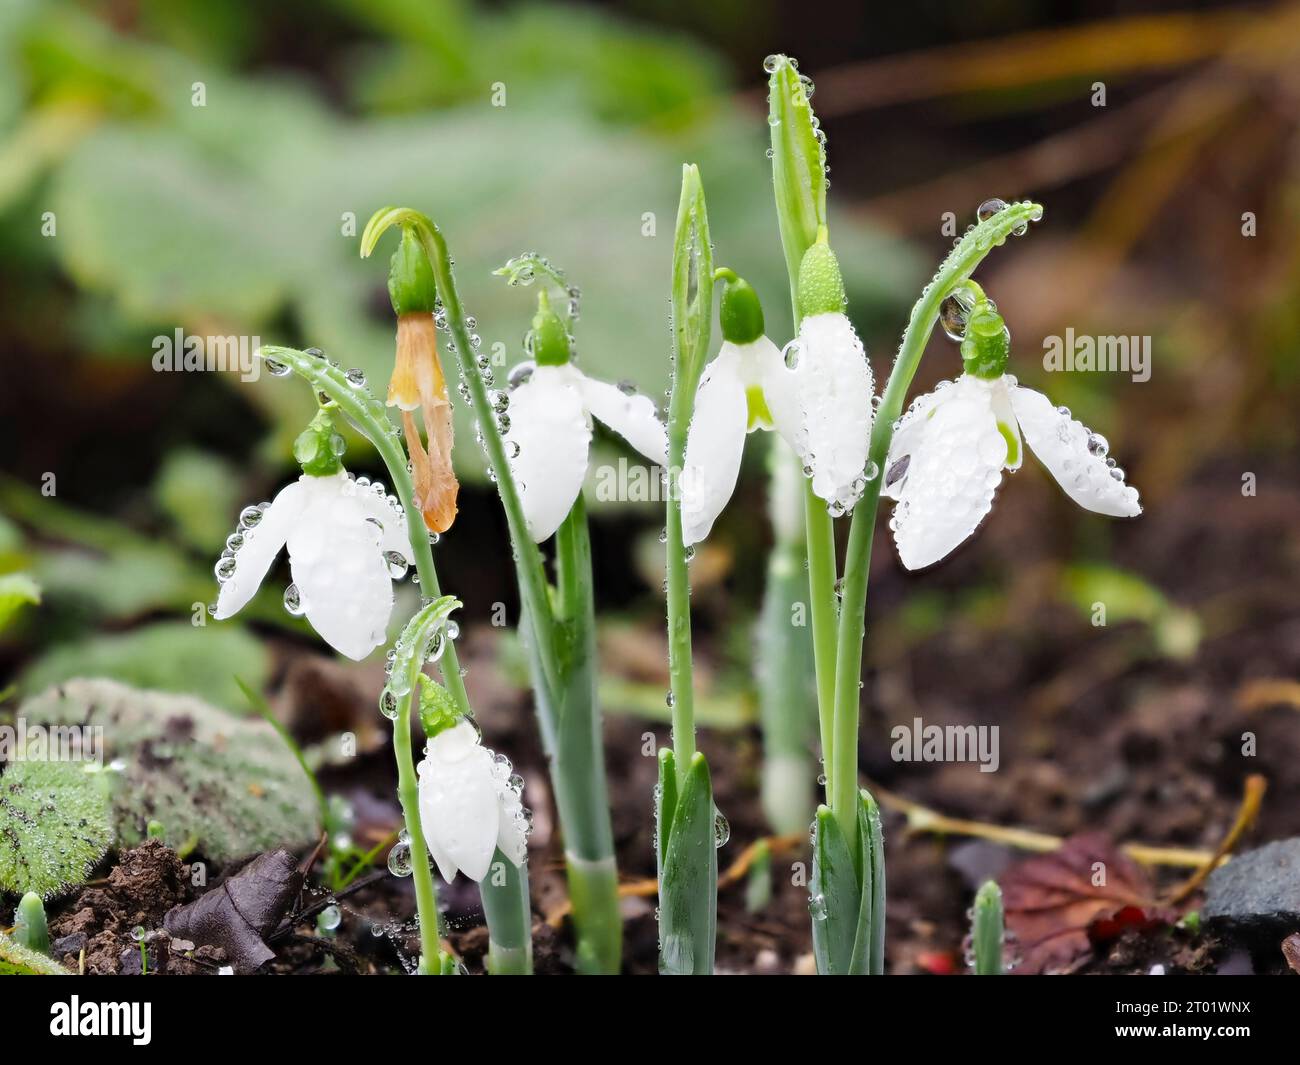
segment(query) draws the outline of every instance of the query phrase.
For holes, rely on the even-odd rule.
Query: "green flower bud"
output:
[[[329,476],[335,474],[342,468],[340,459],[344,442],[342,436],[334,430],[332,420],[327,410],[321,409],[294,442],[294,457],[306,474],[313,476]]]
[[[800,317],[805,318],[824,313],[843,312],[846,301],[844,286],[837,259],[826,240],[824,226],[818,240],[805,253],[800,264],[797,287],[797,304]]]
[[[463,718],[453,698],[446,688],[424,674],[420,674],[419,707],[419,714],[422,727],[428,739],[456,725]]]
[[[24,895],[15,911],[13,933],[13,937],[15,941],[31,950],[48,955],[51,950],[46,917],[41,897],[32,891]]]
[[[407,314],[433,311],[436,298],[436,287],[433,271],[420,241],[413,228],[404,226],[399,247],[390,260],[388,287],[393,310],[398,317]]]
[[[752,343],[760,338],[765,332],[764,316],[757,293],[749,283],[729,270],[716,271],[716,275],[727,279],[720,302],[720,322],[724,340],[740,345]]]
[[[987,380],[997,379],[1004,374],[1008,360],[1010,347],[1010,334],[1003,319],[992,302],[984,298],[980,298],[967,316],[965,332],[960,348],[965,373]]]
[[[569,362],[570,351],[568,330],[561,318],[551,309],[548,296],[544,290],[539,293],[537,311],[532,321],[531,340],[531,355],[537,365],[559,366]]]

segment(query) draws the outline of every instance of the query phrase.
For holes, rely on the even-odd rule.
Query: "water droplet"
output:
[[[715,808],[714,827],[714,836],[715,848],[721,848],[729,841],[731,830],[729,823],[725,816]]]
[[[329,905],[320,912],[317,919],[317,928],[327,931],[333,931],[340,926],[342,919],[342,911],[338,905]]]
[[[233,577],[237,563],[233,554],[224,556],[218,560],[214,568],[215,575],[218,582],[223,584]]]
[[[405,577],[409,564],[406,558],[400,552],[393,550],[385,553],[384,558],[390,577],[395,580],[399,580]]]
[[[1006,209],[1008,205],[1004,200],[997,198],[992,198],[981,203],[977,209],[977,218],[980,222],[984,222],[998,213]]]
[[[955,342],[960,342],[964,339],[969,312],[974,307],[974,297],[969,290],[963,288],[951,294],[942,302],[940,312],[940,322],[946,335]]]
[[[354,388],[363,388],[366,384],[366,376],[363,370],[356,368],[352,368],[346,371],[345,376],[347,383]]]
[[[132,929],[131,936],[134,941],[141,944],[145,939],[147,934],[145,927],[138,925]]]
[[[302,616],[305,612],[305,606],[300,591],[295,583],[291,583],[286,587],[283,597],[284,609],[292,616]]]
[[[809,912],[814,921],[822,921],[826,920],[828,913],[827,904],[824,896],[820,894],[810,895],[808,904]]]
[[[411,847],[409,841],[399,840],[390,850],[387,861],[388,869],[396,877],[406,877],[412,875],[412,868]]]
[[[265,361],[266,368],[271,375],[277,377],[283,377],[287,375],[291,372],[291,367],[286,364],[267,358]]]
[[[1109,450],[1109,444],[1105,437],[1097,433],[1090,433],[1087,439],[1087,448],[1089,453],[1098,458],[1105,458]]]
[[[763,68],[766,73],[772,74],[780,67],[781,56],[773,54],[767,56],[763,61]]]
[[[673,692],[670,690],[666,693],[665,704],[670,708],[674,706],[675,702],[675,697]]]
[[[256,527],[261,522],[263,515],[261,508],[257,506],[248,506],[241,512],[239,522],[240,527],[247,529],[251,529]]]
[[[796,339],[787,343],[784,348],[782,353],[784,362],[787,369],[793,370],[797,369],[801,355],[801,346],[798,340]]]
[[[384,717],[394,721],[398,715],[398,698],[391,688],[385,687],[380,696],[379,701],[379,708]]]

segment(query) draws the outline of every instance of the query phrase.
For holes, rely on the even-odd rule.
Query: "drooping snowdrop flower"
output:
[[[359,661],[383,643],[394,600],[392,582],[407,570],[405,520],[393,501],[384,495],[383,486],[352,479],[338,461],[343,439],[330,426],[328,414],[322,410],[295,443],[295,454],[305,471],[298,479],[280,491],[272,502],[246,508],[215,569],[221,587],[212,614],[218,621],[236,614],[254,596],[282,547],[287,547],[293,582],[285,591],[285,607],[294,615],[305,615],[319,635],[340,653]]]
[[[555,533],[575,503],[587,472],[593,416],[620,435],[654,464],[666,465],[667,433],[650,398],[626,392],[621,387],[588,377],[571,362],[567,330],[542,291],[531,334],[533,365],[522,364],[510,374],[514,385],[509,397],[509,428],[505,435],[507,456],[513,474],[520,487],[522,508],[529,533],[539,544]]]
[[[846,299],[839,267],[823,227],[817,242],[806,251],[799,270],[797,301],[801,317],[799,334],[787,349],[786,362],[793,365],[802,422],[794,446],[811,475],[813,492],[827,502],[831,515],[838,516],[852,509],[866,487],[869,441],[873,418],[873,375],[863,345],[843,311]]]
[[[745,436],[759,428],[775,430],[794,448],[804,424],[796,386],[798,378],[786,368],[780,349],[765,335],[762,307],[751,285],[728,270],[718,272],[729,276],[719,305],[723,342],[718,354],[703,371],[696,392],[680,484],[684,546],[690,546],[706,538],[737,484]]]
[[[432,269],[418,239],[409,227],[403,229],[401,243],[391,259],[389,282],[390,299],[397,318],[396,358],[387,393],[387,405],[399,407],[413,475],[415,498],[430,532],[441,534],[451,526],[457,513],[458,483],[452,465],[453,429],[452,412],[445,378],[437,350],[434,314],[436,294]],[[422,441],[413,413],[420,410],[428,444]]]
[[[428,743],[425,756],[417,767],[420,817],[427,846],[444,880],[450,884],[459,870],[478,883],[488,874],[494,852],[498,849],[518,868],[526,860],[528,816],[521,803],[521,783],[513,775],[509,761],[481,745],[479,733],[471,722],[462,718],[458,723],[437,733]]]
[[[1009,332],[993,304],[972,284],[977,294],[966,317],[962,348],[964,372],[955,382],[942,382],[933,392],[917,398],[898,423],[888,453],[881,494],[898,501],[890,523],[903,565],[915,570],[938,562],[968,538],[990,509],[1004,470],[1017,471],[1023,459],[1022,438],[1069,496],[1083,508],[1114,517],[1132,517],[1141,513],[1137,489],[1125,483],[1124,473],[1107,454],[1108,442],[1076,421],[1065,407],[1054,407],[1045,395],[1019,385],[1014,377],[1005,373],[1010,343]]]

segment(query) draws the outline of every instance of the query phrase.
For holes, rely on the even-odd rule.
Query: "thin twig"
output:
[[[1234,823],[1211,858],[1204,863],[1178,888],[1167,899],[1170,905],[1182,902],[1196,891],[1213,870],[1236,846],[1246,831],[1256,820],[1267,786],[1267,780],[1260,774],[1252,774],[1246,778],[1243,797]]]

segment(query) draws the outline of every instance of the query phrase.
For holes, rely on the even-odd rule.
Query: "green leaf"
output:
[[[0,576],[0,631],[6,629],[22,606],[29,604],[39,604],[41,600],[41,590],[37,583],[28,575],[23,573],[12,573]]]
[[[14,914],[13,936],[20,944],[40,953],[49,954],[50,946],[47,920],[41,896],[34,892],[28,891],[22,898]]]
[[[817,809],[809,906],[812,919],[813,946],[818,973],[822,975],[865,974],[868,964],[868,951],[861,936],[861,930],[869,920],[870,895],[864,890],[848,843],[831,809],[824,805]]]
[[[713,801],[709,771],[703,754],[697,752],[686,775],[671,821],[659,880],[660,973],[666,975],[707,975],[713,971],[716,934],[717,865],[714,821],[716,813]],[[672,768],[671,760],[661,758],[661,779],[665,768]]]
[[[45,955],[32,950],[20,944],[4,933],[0,931],[0,975],[71,975],[62,965]]]
[[[682,185],[676,225],[672,277],[673,340],[676,369],[673,387],[674,396],[683,391],[688,400],[685,410],[690,410],[697,381],[707,358],[713,314],[713,259],[708,216],[703,187],[698,167],[688,163],[683,168]]]
[[[1004,927],[1003,902],[1000,887],[994,881],[986,881],[976,893],[971,940],[975,958],[975,971],[977,975],[1003,975]]]
[[[311,782],[296,759],[271,726],[261,719],[239,719],[194,697],[135,689],[111,680],[75,679],[26,701],[18,712],[31,724],[75,723],[103,727],[104,759],[122,764],[121,773],[113,773],[112,812],[121,845],[134,846],[147,837],[150,820],[163,824],[168,844],[177,849],[192,841],[207,858],[220,862],[279,846],[291,848],[310,842],[317,833],[317,805]]]
[[[791,299],[795,298],[793,287],[805,252],[815,242],[819,226],[826,224],[826,198],[825,153],[814,126],[815,117],[807,94],[807,86],[788,56],[776,56],[769,74],[769,122],[772,150],[772,170],[778,217],[787,270],[792,286]]]
[[[862,789],[859,798],[856,846],[866,865],[864,874],[830,808],[823,805],[817,810],[810,898],[814,951],[819,975],[858,975],[883,973],[885,886],[883,847],[879,808],[868,792]]]
[[[0,890],[22,894],[30,891],[47,899],[83,883],[113,843],[114,836],[107,795],[98,774],[86,773],[87,762],[44,760],[10,761],[0,778]],[[28,719],[27,728],[45,722]],[[81,723],[69,718],[68,724]]]
[[[677,806],[677,777],[675,765],[675,754],[670,747],[661,747],[658,753],[658,767],[659,771],[658,786],[655,793],[656,821],[657,865],[659,877],[662,883],[667,847]]]
[[[39,659],[19,677],[22,690],[32,694],[73,677],[98,677],[115,679],[140,688],[196,695],[227,709],[241,710],[246,706],[236,678],[242,678],[254,690],[264,689],[270,673],[270,655],[261,642],[240,626],[209,621],[205,626],[192,626],[187,622],[159,622],[123,634],[97,635],[57,646]]]

